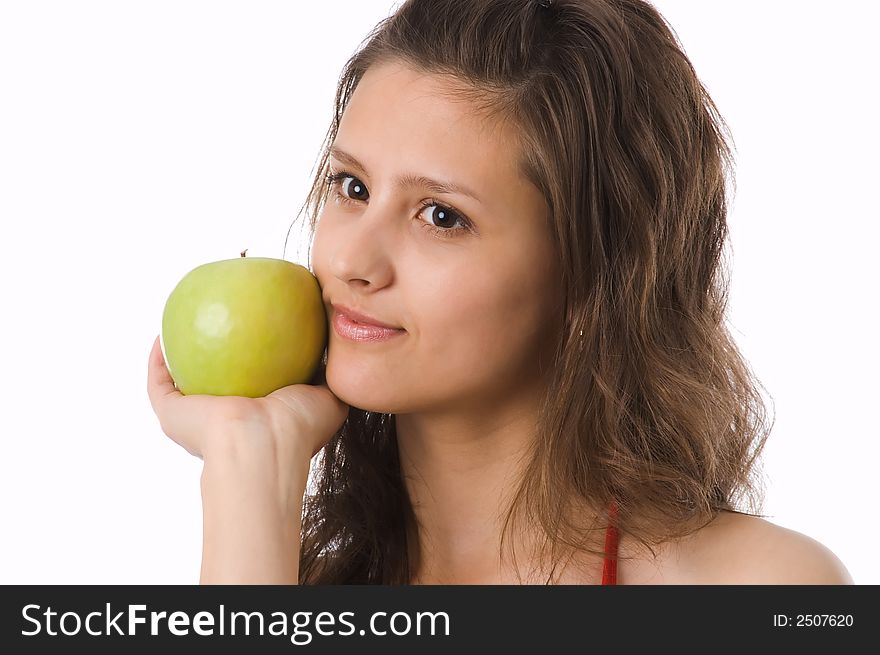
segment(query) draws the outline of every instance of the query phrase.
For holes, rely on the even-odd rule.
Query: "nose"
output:
[[[391,277],[392,266],[391,255],[394,250],[393,236],[391,232],[393,218],[389,211],[381,212],[379,207],[374,204],[357,214],[349,214],[344,218],[337,219],[338,229],[334,231],[334,240],[329,265],[331,273],[341,281],[348,283],[381,287],[387,284]]]

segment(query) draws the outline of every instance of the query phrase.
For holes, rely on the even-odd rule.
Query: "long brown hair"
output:
[[[542,551],[555,564],[563,552],[603,553],[598,524],[585,529],[578,506],[600,516],[615,502],[617,528],[648,548],[693,533],[723,510],[756,514],[765,499],[759,457],[771,428],[758,383],[725,325],[728,281],[723,267],[733,163],[730,133],[669,25],[651,4],[638,0],[408,0],[375,27],[345,66],[336,89],[335,112],[306,204],[311,234],[328,195],[328,153],[351,95],[369,66],[396,60],[418,71],[450,77],[480,113],[515,124],[521,137],[521,171],[545,194],[562,273],[565,327],[559,338],[529,462],[506,515],[504,534],[519,520],[541,527]],[[413,574],[413,513],[401,474],[393,415],[352,409],[347,420],[315,460],[314,489],[304,500],[300,577],[301,584],[408,584]]]

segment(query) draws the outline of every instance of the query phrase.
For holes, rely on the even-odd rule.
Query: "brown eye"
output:
[[[356,200],[367,200],[369,196],[366,191],[366,188],[360,180],[352,176],[344,176],[342,186],[345,195]],[[361,197],[360,194],[365,194],[365,197]]]
[[[463,218],[445,206],[431,202],[427,204],[423,205],[423,210],[434,210],[424,213],[433,226],[447,229],[454,229],[458,223],[464,224]]]

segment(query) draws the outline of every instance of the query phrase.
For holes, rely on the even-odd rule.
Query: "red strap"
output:
[[[619,535],[616,525],[618,508],[616,502],[612,501],[609,510],[609,516],[610,522],[606,532],[605,548],[606,556],[604,560],[603,568],[602,585],[617,585],[617,554]],[[613,554],[610,558],[609,553]]]

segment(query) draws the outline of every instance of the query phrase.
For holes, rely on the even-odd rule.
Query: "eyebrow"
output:
[[[402,188],[423,188],[439,194],[459,194],[467,196],[478,202],[483,203],[475,192],[463,185],[449,181],[443,181],[412,173],[399,175],[396,179],[396,184]],[[354,156],[342,150],[337,146],[331,146],[330,154],[344,164],[348,166],[356,167],[363,171],[367,170]]]

